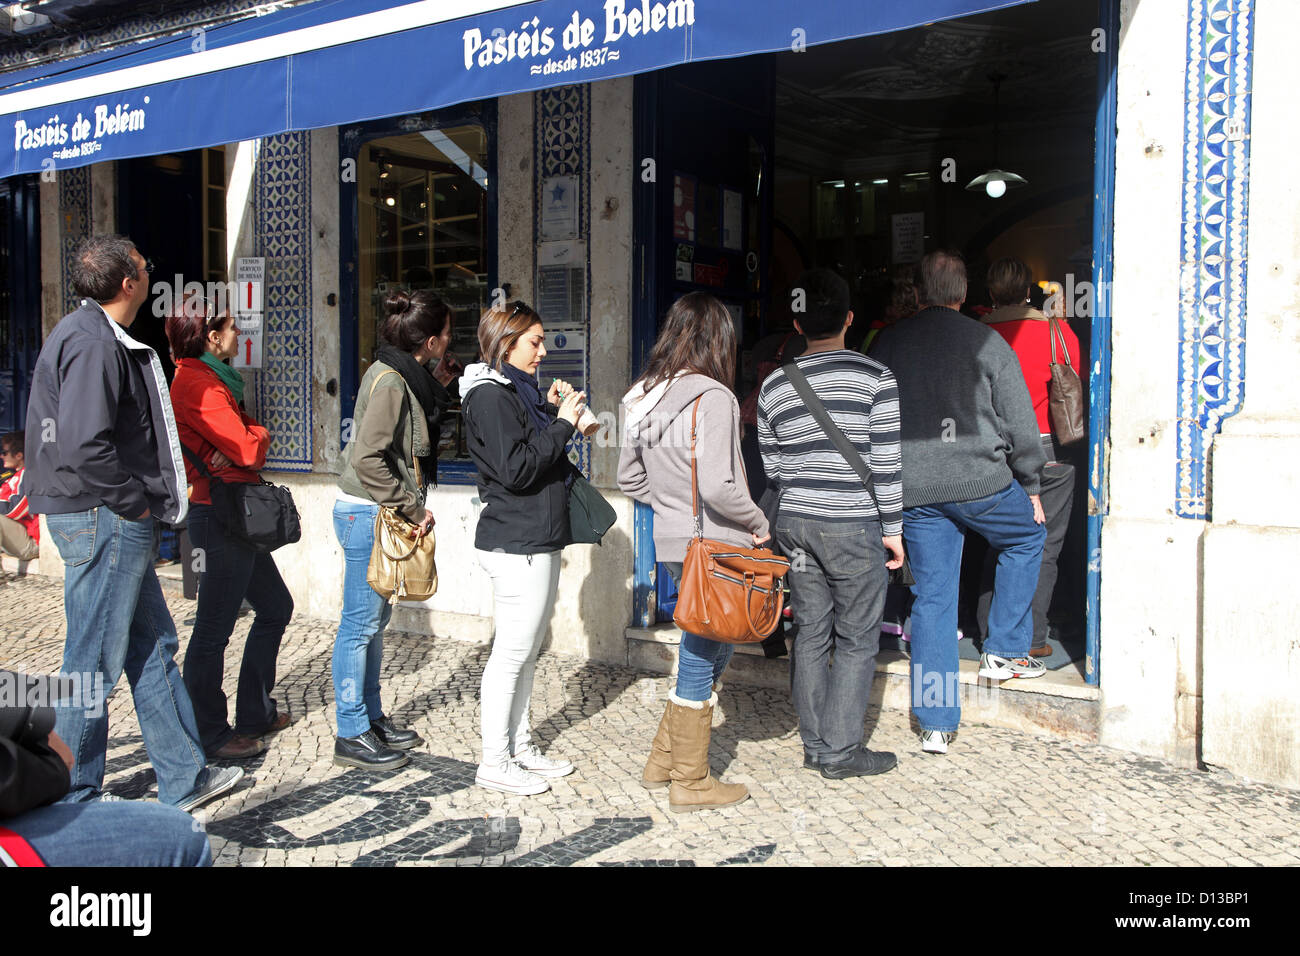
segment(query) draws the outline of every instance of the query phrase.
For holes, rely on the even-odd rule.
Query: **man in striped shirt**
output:
[[[780,512],[774,528],[777,543],[793,563],[788,579],[798,632],[792,653],[793,691],[804,748],[804,766],[832,779],[883,773],[897,765],[894,753],[868,751],[862,744],[863,721],[874,673],[888,572],[903,562],[900,418],[897,388],[892,372],[878,362],[845,348],[844,336],[853,319],[847,283],[828,269],[806,271],[792,291],[796,330],[807,338],[807,350],[793,361],[872,474],[870,491],[803,403],[783,367],[772,373],[761,386],[756,419],[765,472],[780,489]]]

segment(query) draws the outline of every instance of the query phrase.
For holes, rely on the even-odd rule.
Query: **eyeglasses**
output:
[[[152,259],[145,259],[143,270],[146,275],[152,274],[155,269],[155,265]],[[137,273],[137,279],[138,277],[138,271]]]

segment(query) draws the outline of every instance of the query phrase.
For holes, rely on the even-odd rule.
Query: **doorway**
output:
[[[39,190],[36,175],[0,179],[0,290],[0,434],[25,429],[27,400],[31,378],[42,342],[40,287]]]
[[[119,232],[130,237],[141,254],[155,262],[151,279],[151,300],[142,307],[130,331],[132,336],[156,350],[169,383],[175,370],[164,328],[164,319],[152,305],[152,291],[156,283],[176,284],[171,295],[178,298],[187,282],[224,281],[226,271],[224,150],[219,147],[126,160],[118,163],[117,216]]]
[[[691,64],[636,77],[637,155],[655,158],[655,184],[638,192],[636,211],[636,313],[633,350],[634,375],[644,367],[666,309],[680,296],[699,290],[715,295],[731,313],[739,341],[751,342],[765,334],[770,310],[775,57],[764,55],[740,59]],[[653,558],[648,507],[637,503],[635,520],[637,557],[634,590],[635,617],[646,622],[671,620],[677,597],[671,577]],[[742,394],[753,385],[753,369],[738,364],[737,382],[728,383]]]
[[[756,222],[762,277],[752,320],[744,323],[739,367],[753,369],[755,345],[790,325],[788,291],[799,273],[812,266],[833,268],[849,282],[858,318],[848,346],[860,347],[872,324],[881,325],[900,279],[930,250],[953,247],[966,255],[971,280],[965,311],[976,319],[989,307],[984,275],[992,261],[1010,255],[1026,262],[1044,298],[1052,281],[1073,289],[1108,277],[1114,114],[1114,51],[1097,50],[1095,27],[1116,22],[1117,3],[1079,4],[1070,0],[1043,0],[987,14],[782,54],[683,67],[637,81],[637,156],[655,156],[661,176],[653,199],[637,204],[638,303],[634,321],[634,358],[641,367],[663,311],[683,291],[672,203],[681,203],[676,171],[712,161],[711,176],[740,180],[746,167],[721,145],[766,113],[771,139],[767,213]],[[1096,540],[1102,511],[1100,470],[1081,459],[1053,616],[1069,639],[1066,662],[1091,684],[1097,682]],[[1080,342],[1081,366],[1093,370],[1091,456],[1095,459],[1106,421],[1105,395],[1109,317],[1100,301],[1065,316]],[[665,618],[665,594],[653,563],[652,516],[638,508],[634,623],[643,627]],[[715,96],[684,97],[696,70],[748,78],[764,59],[771,63],[772,84],[740,83],[734,102]],[[981,179],[996,169],[1016,174],[991,186]]]

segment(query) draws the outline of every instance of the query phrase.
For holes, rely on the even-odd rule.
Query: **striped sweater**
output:
[[[769,478],[781,487],[781,514],[825,521],[858,521],[879,517],[884,535],[901,534],[902,499],[899,402],[896,381],[888,368],[868,357],[845,349],[802,356],[795,360],[833,420],[859,452],[873,476],[873,492],[879,511],[859,478],[806,409],[782,368],[765,379],[759,394],[757,427],[764,468]]]

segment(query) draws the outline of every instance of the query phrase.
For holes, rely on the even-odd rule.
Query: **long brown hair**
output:
[[[693,292],[680,297],[668,310],[662,329],[650,354],[646,369],[640,380],[647,391],[676,374],[690,372],[706,375],[729,388],[734,387],[737,345],[736,331],[731,315],[718,299],[704,292]]]
[[[479,351],[482,361],[495,371],[501,371],[505,358],[525,332],[534,326],[541,324],[540,315],[520,301],[506,303],[501,307],[492,306],[482,314],[478,328]]]

